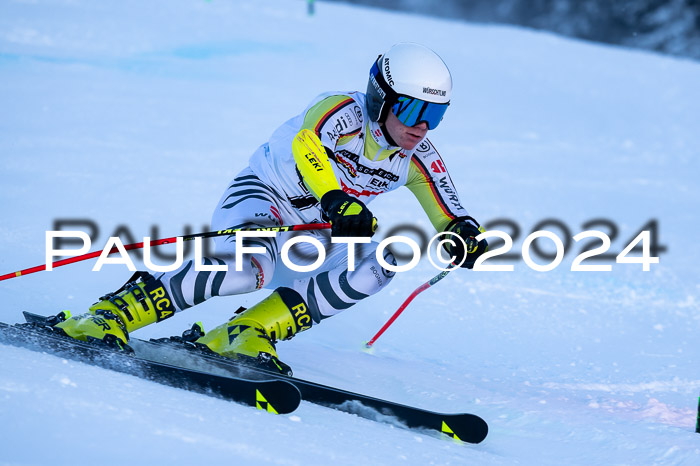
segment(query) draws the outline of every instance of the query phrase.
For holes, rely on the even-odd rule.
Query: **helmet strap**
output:
[[[377,121],[383,126],[386,121],[386,120],[393,104],[389,104],[386,100],[382,103],[382,105],[380,109],[379,117]]]
[[[386,140],[390,146],[399,147],[397,142],[393,140],[393,139],[388,131],[384,122],[380,122],[380,127],[383,133]]]

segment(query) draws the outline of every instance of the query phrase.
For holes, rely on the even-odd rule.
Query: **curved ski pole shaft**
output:
[[[279,232],[300,231],[330,229],[331,227],[330,223],[312,223],[310,224],[303,224],[274,227],[248,228],[231,229],[199,233],[167,238],[151,240],[148,245],[153,246],[175,243],[178,238],[182,238],[183,241],[188,241],[197,238],[207,238],[230,235],[240,231],[270,231]],[[52,267],[57,267],[98,257],[103,253],[100,250],[69,258],[59,260],[52,263]],[[37,266],[6,274],[0,276],[0,281],[41,271],[46,270],[46,264]],[[144,247],[144,242],[123,245],[125,250],[140,249]],[[114,247],[108,253],[113,254],[119,252],[118,248]]]
[[[448,275],[455,267],[452,264],[448,269],[441,272],[430,280],[420,286],[415,290],[411,294],[383,326],[365,345],[367,348],[371,348],[376,341],[393,323],[417,295],[434,285]]]

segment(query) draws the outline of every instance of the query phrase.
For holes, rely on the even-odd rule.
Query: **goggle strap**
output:
[[[376,73],[373,73],[374,78],[379,86],[385,93],[384,101],[389,102],[392,106],[398,101],[399,95],[388,84],[384,78],[381,69],[381,62],[380,62],[382,55],[379,55],[373,67],[373,71],[376,66]]]

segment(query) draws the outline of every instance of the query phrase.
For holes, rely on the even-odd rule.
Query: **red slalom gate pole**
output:
[[[283,232],[313,230],[330,229],[331,223],[313,223],[311,224],[303,224],[275,227],[249,228],[230,229],[192,234],[148,241],[150,246],[156,246],[175,243],[178,238],[182,238],[183,241],[188,241],[199,237],[204,238],[223,236],[233,234],[240,231],[264,231]],[[104,252],[100,250],[69,258],[56,261],[52,263],[52,267],[57,267],[98,257]],[[1,281],[41,271],[46,270],[46,264],[37,266],[6,274],[0,276]],[[144,247],[144,242],[123,245],[125,250],[129,250],[140,249]],[[110,250],[108,254],[113,254],[119,251],[116,246]]]
[[[393,323],[413,300],[416,296],[425,290],[434,285],[448,275],[455,267],[452,266],[437,275],[427,282],[423,284],[416,289],[411,294],[375,335],[365,344],[366,348],[371,348],[372,346],[377,340]]]

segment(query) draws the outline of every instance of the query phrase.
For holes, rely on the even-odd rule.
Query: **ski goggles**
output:
[[[427,102],[416,98],[404,96],[399,96],[397,101],[391,108],[393,113],[402,124],[411,127],[422,122],[426,122],[429,130],[435,129],[442,120],[445,113],[450,103],[442,103]]]
[[[398,94],[387,84],[380,70],[379,65],[380,55],[370,70],[370,76],[381,98],[386,102],[394,102],[391,108],[393,114],[406,126],[414,126],[419,123],[425,122],[430,130],[435,129],[441,121],[450,103],[441,103],[429,102],[416,98]]]

